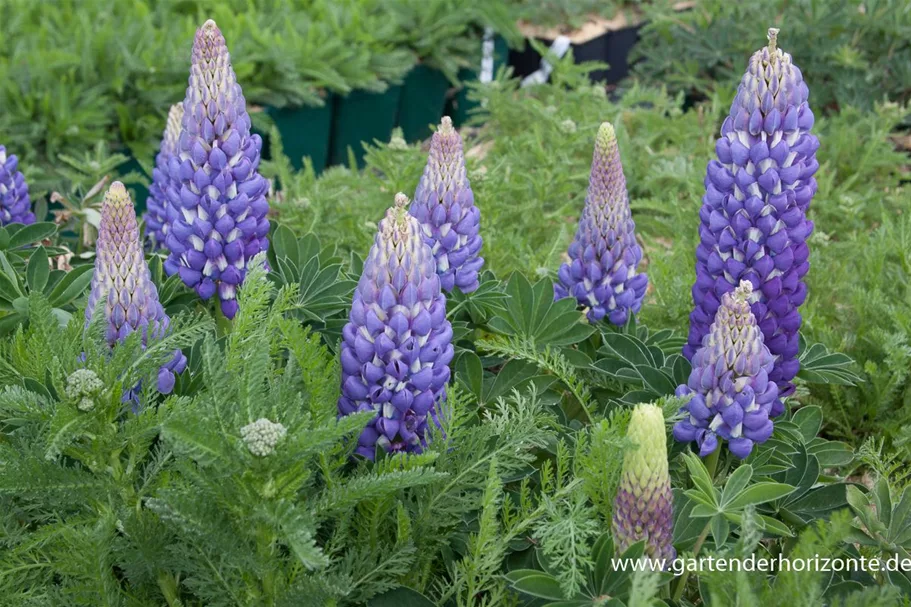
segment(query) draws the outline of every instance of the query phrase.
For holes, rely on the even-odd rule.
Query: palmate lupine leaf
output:
[[[504,303],[504,309],[495,313],[488,323],[490,328],[497,333],[533,340],[539,347],[572,345],[582,341],[594,332],[594,328],[584,321],[584,317],[577,311],[575,302],[570,298],[553,301],[553,287],[549,280],[542,280],[532,285],[525,276],[517,272],[512,275],[506,285],[505,291],[507,298]]]
[[[272,244],[269,250],[270,278],[278,284],[298,284],[298,293],[295,310],[305,320],[312,323],[325,324],[327,320],[347,308],[352,293],[356,285],[355,281],[349,278],[343,269],[342,259],[336,256],[333,246],[322,247],[318,238],[310,233],[298,239],[286,226],[277,226],[272,235]]]

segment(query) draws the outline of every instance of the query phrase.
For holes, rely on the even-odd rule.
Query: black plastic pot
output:
[[[478,102],[468,99],[469,86],[463,85],[448,100],[446,112],[452,119],[455,126],[458,127],[467,122],[471,116],[471,112],[478,106]],[[499,36],[495,36],[493,40],[494,44],[493,55],[492,76],[494,76],[499,68],[508,61],[509,49],[506,40]],[[479,78],[480,69],[470,68],[463,68],[458,75],[460,81],[464,83],[476,82]]]
[[[421,141],[432,134],[431,125],[436,125],[442,116],[450,83],[441,71],[419,63],[406,76],[399,101],[397,123],[402,130],[404,139],[408,142]]]
[[[317,174],[327,166],[333,113],[333,99],[330,95],[322,106],[308,106],[293,108],[266,108],[266,112],[274,122],[281,136],[283,151],[295,169],[300,170],[303,166],[303,157],[309,157]]]
[[[602,82],[606,84],[615,84],[630,74],[628,58],[630,51],[639,39],[638,32],[641,24],[613,31],[609,31],[584,43],[571,45],[575,63],[598,61],[609,63],[609,68],[592,71],[589,75],[592,82]],[[541,55],[528,43],[522,51],[510,50],[509,61],[516,75],[520,77],[528,76],[540,68]],[[553,39],[537,38],[537,40],[547,46],[553,43]]]
[[[330,149],[330,164],[348,164],[348,148],[353,151],[358,166],[363,166],[364,152],[362,142],[389,141],[395,122],[402,90],[402,86],[390,86],[385,92],[377,93],[360,90],[354,91],[345,96],[336,96],[333,101],[332,131]]]

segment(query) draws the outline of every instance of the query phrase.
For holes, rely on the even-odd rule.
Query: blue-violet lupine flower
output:
[[[0,144],[0,226],[5,226],[11,223],[31,224],[35,222],[36,218],[31,208],[28,186],[23,175],[18,169],[18,159],[16,155],[7,155],[6,148]]]
[[[611,528],[616,551],[620,555],[636,542],[645,540],[647,555],[652,559],[673,559],[677,555],[673,545],[673,497],[668,467],[665,426],[662,408],[653,404],[639,404],[633,409],[627,434],[631,447],[624,457],[620,481],[614,504]]]
[[[462,140],[448,116],[443,116],[441,126],[432,136],[428,161],[409,211],[421,224],[425,238],[435,257],[442,288],[449,293],[455,287],[466,293],[472,292],[479,287],[478,274],[485,262],[479,255],[483,242],[479,232],[480,212],[474,203],[474,197],[466,173]]]
[[[807,239],[814,226],[805,215],[818,186],[813,176],[819,167],[815,154],[820,142],[810,131],[815,119],[808,105],[808,90],[799,68],[792,63],[791,56],[776,47],[777,30],[770,29],[768,46],[753,55],[716,144],[717,159],[708,164],[705,182],[706,191],[700,213],[700,243],[696,252],[696,280],[692,290],[695,307],[690,316],[690,331],[684,355],[692,360],[709,329],[724,294],[734,289],[741,280],[750,280],[756,293],[751,308],[776,363],[769,377],[778,385],[781,398],[794,393],[792,380],[799,370],[798,345],[801,317],[797,309],[806,299],[807,289],[803,280],[809,268]],[[771,411],[774,417],[785,410],[780,400]]]
[[[168,203],[165,193],[167,188],[169,176],[168,169],[171,157],[177,153],[182,121],[184,110],[182,104],[174,104],[170,108],[159,151],[156,157],[156,165],[153,171],[147,202],[147,210],[145,217],[147,232],[156,248],[164,245],[168,229],[166,208]]]
[[[374,411],[376,415],[359,437],[357,453],[373,460],[376,444],[390,451],[421,451],[425,445],[429,419],[438,425],[437,408],[446,398],[445,389],[450,377],[449,364],[453,356],[452,327],[446,317],[446,299],[442,293],[433,253],[423,237],[420,223],[406,211],[407,197],[400,193],[380,224],[353,298],[349,321],[344,328],[341,352],[342,392],[338,402],[338,413],[342,416],[361,411]]]
[[[642,257],[642,250],[636,241],[635,232],[615,131],[611,124],[605,122],[601,125],[596,138],[587,196],[574,240],[567,251],[571,262],[562,265],[558,273],[558,282],[554,284],[555,300],[572,296],[586,309],[590,322],[597,322],[606,316],[614,325],[625,325],[630,313],[639,313],[648,284],[647,274],[636,272]]]
[[[265,196],[269,184],[258,172],[262,139],[249,131],[251,123],[245,107],[245,100],[231,64],[224,38],[214,21],[208,20],[196,33],[177,153],[169,161],[166,194],[167,232],[165,243],[170,253],[164,267],[169,275],[177,273],[186,285],[193,288],[202,299],[207,300],[217,293],[223,315],[232,319],[237,311],[236,289],[245,278],[249,263],[255,255],[268,249],[268,205]]]
[[[104,198],[96,250],[95,268],[85,313],[86,327],[90,324],[95,313],[102,313],[106,322],[106,341],[112,348],[134,331],[141,331],[144,345],[149,338],[158,339],[167,335],[170,321],[159,301],[157,289],[151,280],[149,268],[145,260],[133,203],[129,194],[121,182],[113,182]],[[175,350],[173,358],[159,369],[158,388],[161,393],[168,394],[173,390],[176,374],[182,373],[188,363],[181,350]],[[129,391],[124,400],[136,399]]]
[[[692,360],[693,367],[687,384],[678,387],[676,394],[682,397],[691,395],[689,402],[680,410],[689,416],[675,425],[673,432],[676,439],[682,442],[697,441],[700,455],[704,457],[718,448],[719,437],[728,441],[731,452],[740,459],[747,458],[755,445],[765,442],[773,433],[773,423],[769,418],[773,410],[780,406],[778,386],[770,379],[774,366],[774,358],[765,344],[762,332],[751,309],[751,301],[757,297],[751,282],[744,279],[734,291],[723,294],[714,322]]]

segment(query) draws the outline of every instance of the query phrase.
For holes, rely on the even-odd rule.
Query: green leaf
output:
[[[92,278],[93,266],[88,264],[75,267],[61,280],[54,287],[48,295],[48,299],[51,306],[59,308],[69,304],[83,293],[90,283]]]
[[[460,383],[473,395],[480,401],[482,396],[483,384],[483,367],[479,356],[474,352],[466,350],[460,353],[455,365],[455,374],[456,380]]]
[[[799,498],[788,504],[788,509],[797,513],[812,515],[814,519],[829,511],[838,509],[847,505],[846,484],[838,483],[812,489]]]
[[[39,246],[32,254],[29,259],[26,271],[26,281],[30,291],[38,293],[43,292],[49,278],[50,270],[47,253],[43,246]]]
[[[57,226],[52,222],[40,222],[27,225],[12,233],[10,239],[7,249],[12,250],[21,247],[39,242],[52,236],[57,232]]]
[[[720,550],[726,542],[730,531],[730,526],[728,521],[722,514],[716,514],[711,520],[711,530],[716,549]]]
[[[776,500],[788,495],[794,491],[795,487],[783,483],[767,482],[761,482],[750,486],[725,505],[725,511],[734,511],[739,510],[748,505],[765,503]]]
[[[436,604],[424,595],[417,591],[406,587],[400,587],[395,589],[374,597],[367,602],[368,607],[435,607]]]
[[[564,598],[559,582],[551,575],[539,571],[531,570],[519,570],[510,572],[505,575],[514,589],[528,595],[546,599],[556,600],[560,600]]]
[[[637,365],[635,369],[641,377],[645,385],[658,396],[674,394],[676,387],[672,379],[659,369],[645,365]]]
[[[691,478],[694,484],[701,493],[712,503],[717,505],[717,496],[713,484],[712,479],[701,459],[695,454],[691,452],[687,452],[684,457]]]
[[[752,478],[753,472],[752,466],[745,464],[737,468],[729,477],[722,492],[721,503],[722,507],[731,502],[734,498],[740,494],[749,483]]]
[[[817,406],[807,406],[798,410],[792,417],[791,422],[798,426],[805,443],[809,442],[816,437],[822,427],[823,419],[822,409]]]
[[[810,383],[816,383],[853,386],[862,383],[863,379],[851,370],[854,365],[854,361],[846,355],[839,353],[830,353],[827,347],[821,343],[806,347],[802,333],[800,339],[801,350],[800,357],[800,369],[797,376]]]

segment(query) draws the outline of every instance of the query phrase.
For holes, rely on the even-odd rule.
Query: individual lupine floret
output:
[[[717,159],[709,162],[705,182],[706,191],[700,213],[700,243],[696,252],[696,280],[692,290],[695,307],[690,316],[690,333],[683,355],[692,360],[707,333],[724,294],[733,290],[741,280],[750,280],[756,293],[751,308],[776,363],[769,378],[777,384],[782,398],[794,392],[792,380],[799,370],[798,345],[801,317],[797,309],[806,299],[807,289],[803,279],[809,268],[807,239],[814,227],[805,214],[818,186],[813,176],[819,167],[815,155],[820,143],[810,131],[815,120],[807,102],[808,88],[798,67],[776,46],[777,30],[769,29],[769,45],[753,55],[716,144]],[[778,402],[771,414],[779,415],[784,407]]]
[[[77,402],[77,407],[80,411],[87,412],[92,410],[95,405],[94,399],[100,394],[104,387],[103,383],[95,372],[89,369],[77,369],[67,377],[67,381],[65,391],[67,397]]]
[[[250,120],[245,107],[245,100],[231,63],[225,40],[214,21],[209,20],[197,31],[192,54],[191,67],[177,152],[168,162],[167,199],[167,232],[165,243],[170,253],[164,267],[168,274],[178,274],[186,285],[194,289],[202,299],[207,300],[217,293],[223,315],[232,319],[237,311],[236,290],[245,278],[249,263],[255,255],[267,249],[269,228],[267,195],[268,183],[258,172],[262,139],[250,131]]]
[[[637,242],[615,131],[611,124],[606,122],[601,125],[596,138],[587,196],[575,237],[568,250],[569,262],[562,265],[558,273],[558,282],[554,285],[555,299],[574,297],[580,305],[587,308],[587,316],[591,322],[597,322],[606,316],[614,325],[625,325],[630,314],[639,312],[648,284],[647,275],[637,271],[643,252]]]
[[[757,295],[749,281],[743,280],[734,291],[724,294],[709,333],[704,337],[702,346],[693,357],[693,367],[687,384],[678,387],[676,394],[682,397],[691,395],[689,402],[680,410],[689,416],[675,425],[673,432],[676,439],[683,442],[697,441],[700,455],[704,457],[718,448],[718,438],[727,439],[731,453],[742,459],[748,456],[755,445],[765,442],[773,433],[773,423],[769,418],[771,413],[780,406],[778,386],[770,379],[774,366],[774,358],[764,343],[763,335],[751,310],[751,302]]]
[[[160,247],[164,245],[168,230],[166,207],[168,203],[166,195],[170,159],[178,152],[178,143],[181,132],[181,124],[184,112],[183,104],[173,104],[170,109],[162,139],[159,152],[156,157],[156,165],[153,170],[147,203],[147,211],[144,218],[146,223],[147,233],[151,236],[154,247]]]
[[[479,255],[483,240],[479,233],[480,212],[474,202],[474,197],[466,173],[462,140],[448,116],[444,116],[439,128],[432,136],[428,161],[409,211],[420,222],[425,238],[435,257],[442,288],[449,293],[455,287],[466,293],[476,290],[479,285],[478,275],[485,261]]]
[[[634,543],[644,540],[646,554],[652,559],[673,559],[676,554],[672,544],[673,534],[673,497],[668,469],[665,425],[662,409],[655,404],[639,404],[633,409],[627,433],[631,448],[625,455],[612,518],[612,533],[617,554],[622,554]]]
[[[35,222],[36,218],[31,208],[28,186],[23,175],[18,169],[18,159],[16,155],[8,154],[4,146],[0,144],[0,226],[5,226],[11,223],[31,224]]]
[[[135,331],[141,331],[143,344],[150,338],[159,339],[167,334],[170,321],[159,301],[157,289],[151,280],[149,268],[145,260],[133,203],[122,182],[113,182],[103,200],[96,250],[95,268],[91,284],[85,316],[87,328],[96,312],[103,314],[106,322],[105,339],[111,348]],[[160,368],[158,376],[158,390],[167,395],[174,387],[176,374],[182,373],[188,361],[178,348],[168,363]]]
[[[257,457],[266,457],[274,453],[276,445],[284,439],[287,433],[285,426],[280,423],[275,423],[265,418],[261,418],[241,428],[240,432],[242,438],[250,452]]]
[[[377,415],[365,428],[359,438],[356,453],[373,460],[376,444],[389,451],[420,452],[426,444],[429,419],[438,425],[437,408],[446,398],[446,386],[450,378],[449,364],[453,356],[452,327],[446,317],[446,299],[442,293],[433,253],[423,238],[420,223],[406,211],[407,197],[400,193],[380,224],[353,298],[349,321],[344,328],[341,352],[342,393],[337,403],[340,417],[361,411],[373,411]]]

